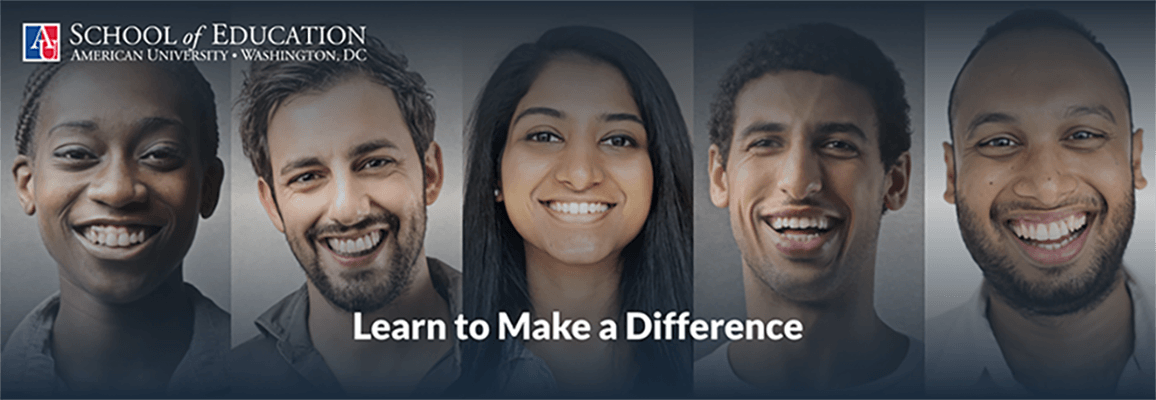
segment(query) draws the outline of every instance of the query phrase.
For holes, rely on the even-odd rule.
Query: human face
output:
[[[1092,45],[1072,32],[1051,30],[1034,30],[1004,34],[982,48],[959,78],[952,121],[956,145],[944,144],[948,172],[945,200],[955,203],[964,241],[991,286],[1015,307],[1043,314],[1064,314],[1082,309],[1106,295],[1115,280],[1132,225],[1134,209],[1133,188],[1142,188],[1146,183],[1141,174],[1142,131],[1130,132],[1130,117],[1123,90],[1109,62]]]
[[[22,206],[28,214],[36,214],[42,240],[59,267],[62,284],[78,288],[104,303],[123,304],[138,300],[154,290],[177,271],[193,240],[199,214],[208,217],[215,207],[222,174],[220,160],[202,163],[197,137],[202,128],[198,114],[170,73],[149,64],[70,64],[58,72],[44,92],[33,138],[33,153],[16,159],[13,169]]]
[[[418,154],[393,93],[389,88],[357,76],[321,92],[309,92],[290,97],[273,113],[268,130],[268,147],[274,183],[259,182],[262,203],[277,228],[285,234],[292,250],[313,285],[334,305],[348,311],[375,311],[405,292],[412,280],[417,259],[422,256],[426,217],[425,206],[435,200],[441,183],[441,156],[435,143],[426,154]],[[426,168],[423,174],[422,157],[426,157]]]
[[[855,282],[872,283],[879,222],[884,206],[897,210],[905,201],[910,155],[902,155],[894,168],[886,172],[880,158],[878,126],[872,100],[864,88],[837,77],[805,71],[786,71],[768,74],[748,82],[736,97],[734,130],[730,152],[724,168],[717,146],[710,149],[711,194],[714,205],[729,208],[732,229],[748,272],[783,297],[797,301],[821,301],[844,292],[842,288]]]
[[[586,265],[610,262],[617,264],[623,248],[637,236],[649,213],[653,183],[653,174],[648,151],[648,135],[627,82],[615,67],[576,56],[564,56],[548,63],[516,107],[501,163],[501,196],[512,224],[525,241],[527,260],[546,259],[572,265]]]

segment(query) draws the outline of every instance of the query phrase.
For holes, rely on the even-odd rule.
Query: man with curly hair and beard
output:
[[[1135,209],[1134,190],[1147,186],[1142,174],[1143,130],[1133,128],[1129,88],[1115,60],[1083,25],[1050,9],[1017,11],[988,28],[956,77],[948,108],[952,142],[944,144],[947,181],[944,199],[955,205],[963,241],[985,277],[979,290],[967,303],[927,322],[928,389],[931,394],[971,397],[1153,397],[1153,304],[1121,263],[1131,233]]]
[[[460,274],[438,260],[424,256],[426,208],[438,198],[444,177],[441,150],[434,140],[434,113],[429,92],[421,75],[407,69],[407,59],[388,50],[376,38],[368,38],[365,49],[368,58],[359,62],[315,61],[254,62],[250,67],[239,102],[244,150],[257,173],[260,201],[274,225],[285,237],[307,277],[306,285],[273,306],[256,320],[261,334],[231,351],[235,391],[238,396],[275,397],[362,397],[438,395],[459,376],[460,365],[457,344],[449,330],[452,315],[460,313]],[[358,333],[366,337],[370,324],[376,321],[440,321],[444,338],[394,336],[404,330],[393,329],[390,340],[354,340]],[[361,314],[362,332],[355,331],[356,312]]]

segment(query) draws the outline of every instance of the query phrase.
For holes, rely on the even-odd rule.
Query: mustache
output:
[[[1002,215],[1015,211],[1023,210],[1046,211],[1076,205],[1085,205],[1094,208],[1102,213],[1105,211],[1106,204],[1104,200],[1097,196],[1080,196],[1067,199],[1055,205],[1043,205],[1039,203],[1028,201],[1016,200],[997,203],[992,206],[990,213],[991,219],[997,219]]]
[[[374,225],[385,224],[388,226],[387,230],[391,233],[396,234],[399,228],[400,218],[395,214],[383,210],[381,213],[369,215],[353,224],[347,225],[335,222],[313,226],[306,230],[304,234],[310,241],[316,241],[319,236],[324,235],[340,235],[352,231],[364,230],[364,229]]]

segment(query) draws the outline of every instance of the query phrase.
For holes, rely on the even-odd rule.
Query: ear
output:
[[[425,198],[426,206],[432,205],[438,197],[442,188],[444,180],[444,168],[442,154],[440,147],[437,143],[431,141],[429,146],[424,155],[424,159],[425,169],[424,173],[425,179]]]
[[[955,170],[953,146],[946,141],[942,143],[944,151],[944,161],[946,165],[946,187],[944,195],[944,199],[950,204],[955,204],[955,195],[956,191],[955,182],[956,171]]]
[[[218,158],[214,157],[206,166],[202,182],[200,213],[203,218],[208,218],[214,213],[215,209],[219,203],[220,191],[223,181],[224,173],[223,162]]]
[[[895,163],[887,173],[885,183],[887,189],[884,199],[885,205],[889,210],[896,211],[903,207],[907,199],[910,181],[911,165],[911,158],[910,153],[905,151],[897,158]]]
[[[32,215],[35,213],[33,169],[31,159],[25,155],[18,155],[12,167],[12,171],[18,193],[18,198],[24,212],[28,215]]]
[[[712,203],[717,207],[726,209],[729,205],[729,190],[726,170],[723,164],[721,151],[717,145],[712,144],[709,149],[708,154],[708,172],[710,183],[710,195]]]
[[[285,232],[283,220],[280,215],[278,207],[273,193],[273,189],[263,178],[259,178],[258,183],[259,197],[260,201],[268,216],[273,223],[277,230],[283,233]]]
[[[1143,129],[1138,129],[1133,133],[1132,142],[1132,164],[1135,189],[1142,189],[1146,187],[1147,182],[1143,175],[1143,169],[1141,163],[1143,152]]]

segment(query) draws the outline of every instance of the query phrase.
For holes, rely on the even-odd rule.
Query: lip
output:
[[[566,223],[581,224],[595,223],[604,219],[617,208],[618,203],[604,199],[590,198],[567,198],[565,199],[560,199],[538,200],[538,204],[544,209],[547,214],[558,220]],[[556,207],[562,204],[575,205],[603,205],[607,207],[604,211],[598,211],[588,210],[584,212],[575,213],[556,210],[552,205]]]
[[[1006,217],[1001,218],[1003,230],[1018,246],[1025,256],[1039,266],[1046,267],[1052,267],[1062,265],[1071,261],[1081,253],[1091,231],[1090,229],[1098,220],[1099,212],[1091,210],[1079,209],[1065,209],[1043,212],[1025,212],[1011,213]],[[1081,215],[1087,220],[1080,229],[1066,233],[1058,239],[1040,241],[1023,238],[1016,234],[1013,226],[1020,223],[1043,225],[1047,225],[1067,220],[1070,216],[1078,219]]]
[[[771,241],[778,250],[789,258],[812,258],[818,256],[826,244],[831,243],[843,230],[845,222],[841,215],[830,210],[814,207],[792,207],[779,209],[769,213],[761,214],[760,219],[771,232]],[[775,229],[776,224],[781,227]]]
[[[381,251],[385,247],[384,244],[389,237],[390,230],[386,227],[375,227],[371,229],[360,230],[353,234],[331,235],[319,236],[315,241],[317,246],[324,249],[338,264],[345,268],[353,269],[363,267],[369,264]],[[355,240],[370,234],[377,231],[381,236],[377,244],[371,249],[354,256],[349,256],[341,254],[332,249],[328,243],[330,239],[334,239]]]
[[[165,225],[152,223],[148,221],[137,219],[109,218],[91,218],[71,225],[70,229],[74,237],[90,254],[99,259],[124,261],[133,259],[139,256],[157,241],[156,237],[163,233]],[[96,244],[85,237],[85,231],[94,226],[108,226],[125,228],[132,231],[146,231],[147,237],[140,242],[121,246],[108,246]]]

